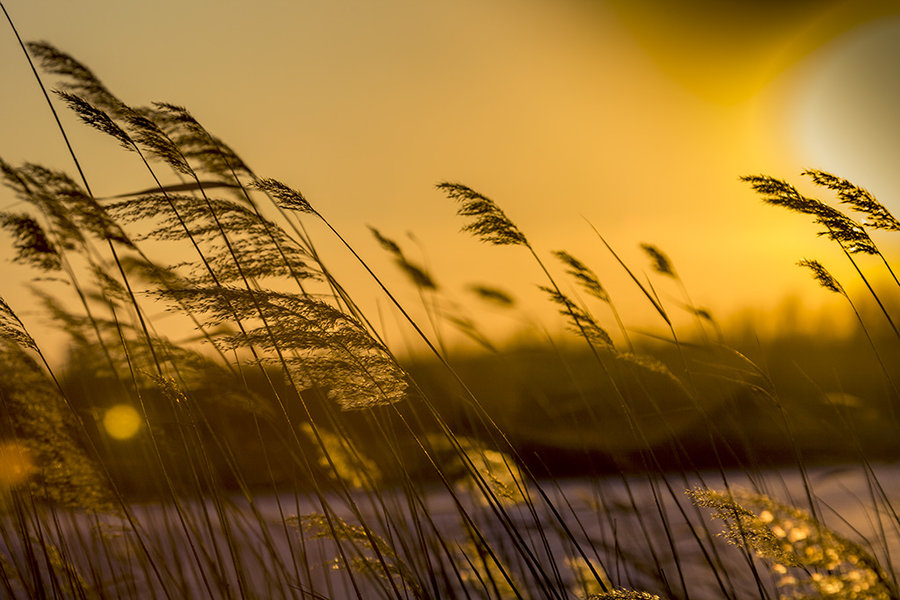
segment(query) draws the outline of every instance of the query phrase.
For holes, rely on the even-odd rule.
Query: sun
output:
[[[881,190],[896,190],[900,183],[894,159],[900,151],[898,140],[900,124],[896,109],[900,96],[900,82],[893,59],[900,50],[900,16],[875,21],[859,27],[832,42],[811,58],[800,73],[800,85],[787,101],[785,118],[792,126],[797,151],[809,162],[834,171],[847,178],[861,181],[874,192]],[[899,208],[895,202],[891,209]]]
[[[16,440],[0,441],[0,490],[14,488],[26,482],[36,469],[31,450],[21,442]]]
[[[141,417],[138,413],[132,406],[125,404],[118,404],[108,409],[105,413],[103,419],[103,426],[109,436],[118,440],[126,440],[131,438],[137,434],[141,427],[143,421]]]

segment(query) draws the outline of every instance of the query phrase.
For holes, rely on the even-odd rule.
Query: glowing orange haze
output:
[[[478,306],[463,290],[471,282],[498,284],[516,295],[552,329],[558,325],[535,288],[542,275],[519,248],[487,248],[457,232],[463,223],[433,185],[442,180],[461,181],[496,200],[543,253],[565,249],[597,270],[631,325],[651,324],[652,314],[586,223],[590,221],[640,274],[650,269],[637,244],[655,243],[672,257],[694,300],[724,317],[746,307],[771,308],[789,293],[809,305],[838,304],[793,263],[806,256],[822,259],[839,279],[853,280],[841,257],[804,218],[764,206],[737,177],[762,172],[796,181],[805,166],[831,170],[872,190],[896,211],[900,180],[891,165],[896,152],[898,120],[889,109],[900,94],[898,82],[872,93],[882,102],[859,107],[856,84],[835,88],[834,77],[851,73],[866,85],[882,85],[883,77],[865,79],[898,54],[871,61],[872,53],[900,36],[899,10],[884,2],[757,3],[722,14],[717,2],[681,3],[677,15],[668,2],[564,2],[459,0],[452,3],[388,2],[243,2],[61,3],[50,12],[42,4],[20,0],[5,3],[25,39],[46,39],[87,64],[126,102],[172,101],[186,105],[202,123],[233,146],[260,175],[277,177],[300,189],[393,285],[410,305],[419,301],[368,233],[367,224],[400,241],[459,300]],[[68,169],[72,166],[12,34],[0,36],[3,113],[0,154],[9,162],[32,161]],[[151,186],[134,158],[69,119],[73,140],[99,196]],[[314,226],[328,263],[362,302],[378,295],[349,256]],[[3,297],[30,317],[22,270],[3,264]],[[478,317],[485,327],[501,333],[518,327],[518,320],[486,312]],[[889,257],[899,249],[896,240],[878,237]],[[681,294],[663,280],[659,290],[664,300]],[[851,137],[869,131],[872,144]]]

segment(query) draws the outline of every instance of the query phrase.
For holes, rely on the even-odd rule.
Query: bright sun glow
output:
[[[35,471],[32,452],[19,441],[0,441],[0,490],[13,488],[24,483]]]
[[[142,423],[142,419],[138,413],[132,406],[124,404],[118,404],[107,410],[103,419],[103,426],[110,437],[120,440],[125,440],[134,436],[139,430]]]

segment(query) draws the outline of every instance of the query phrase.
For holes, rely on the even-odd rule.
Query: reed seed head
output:
[[[808,169],[802,173],[809,176],[814,183],[837,192],[838,197],[841,202],[868,216],[868,220],[862,224],[868,227],[894,231],[900,231],[900,222],[868,191],[847,180],[823,171],[814,169]]]
[[[748,547],[768,562],[775,574],[780,575],[776,582],[782,598],[827,598],[853,600],[887,600],[896,596],[890,578],[873,555],[861,546],[829,529],[807,512],[782,503],[762,494],[737,490],[721,491],[699,488],[687,491],[696,505],[712,509],[713,517],[725,521],[726,528],[722,535],[731,543]]]
[[[66,91],[56,90],[54,91],[84,123],[116,139],[125,150],[134,150],[134,143],[128,134],[106,113],[78,95]]]
[[[538,287],[548,295],[552,301],[559,306],[559,311],[569,322],[569,329],[577,334],[582,335],[592,344],[599,345],[607,348],[614,349],[613,341],[605,329],[600,326],[592,316],[582,309],[566,295],[554,289],[543,286]]]
[[[445,182],[437,185],[437,189],[443,191],[447,197],[459,203],[458,215],[466,217],[474,217],[473,221],[461,229],[472,234],[484,241],[495,245],[518,245],[529,246],[526,237],[495,203],[490,199],[461,184]]]
[[[44,70],[52,74],[61,76],[66,79],[61,83],[65,90],[83,98],[107,113],[117,117],[123,117],[131,112],[130,108],[109,91],[93,72],[77,60],[46,42],[27,42],[26,46],[32,56],[36,57]]]
[[[486,302],[490,302],[502,307],[510,307],[514,305],[515,301],[513,297],[505,291],[495,287],[476,284],[474,284],[468,287],[473,293]]]
[[[670,260],[659,248],[653,245],[645,243],[642,243],[640,246],[650,258],[653,263],[653,267],[656,272],[672,277],[677,277],[677,276]]]
[[[61,257],[55,245],[51,242],[43,228],[35,219],[24,213],[0,213],[0,225],[14,237],[13,246],[16,252],[13,261],[30,265],[44,271],[59,271],[61,267]]]
[[[401,248],[395,241],[382,235],[380,231],[375,228],[370,226],[369,228],[381,247],[394,257],[395,262],[413,283],[417,287],[424,289],[437,290],[438,286],[433,277],[423,267],[408,260]]]
[[[0,440],[0,492],[6,492],[23,484],[34,474],[37,469],[35,464],[33,452],[26,444],[19,440]]]
[[[37,346],[36,342],[24,327],[22,323],[9,305],[0,296],[0,341],[12,344],[16,346],[36,350]]]
[[[273,197],[277,204],[285,209],[297,211],[312,214],[317,214],[316,212],[301,193],[272,178],[256,179],[252,182],[251,186]]]
[[[861,225],[839,211],[818,200],[804,196],[791,185],[786,182],[767,176],[745,176],[740,179],[750,183],[754,190],[763,195],[764,202],[815,217],[815,222],[827,228],[819,235],[824,235],[837,242],[849,253],[878,254],[878,249]]]
[[[803,259],[796,264],[811,270],[815,279],[822,287],[831,291],[842,295],[846,295],[845,291],[839,283],[825,268],[822,264],[815,260]]]
[[[589,294],[602,301],[608,303],[610,302],[610,296],[600,282],[595,272],[590,269],[583,263],[565,251],[558,251],[553,254],[562,262],[568,266],[567,273],[573,277]]]

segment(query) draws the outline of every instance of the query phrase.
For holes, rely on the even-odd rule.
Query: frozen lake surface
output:
[[[349,500],[332,493],[324,498],[336,516],[354,525],[362,521],[400,550],[395,561],[420,573],[431,569],[436,588],[458,579],[489,577],[477,564],[450,578],[446,554],[479,556],[473,541],[481,534],[525,580],[517,582],[524,596],[535,589],[529,565],[540,565],[549,585],[568,590],[559,597],[582,597],[586,589],[578,582],[587,560],[616,586],[692,598],[760,598],[760,593],[746,554],[715,535],[724,525],[693,505],[684,490],[700,485],[719,490],[726,486],[721,474],[705,473],[692,475],[674,474],[666,478],[639,476],[543,481],[529,490],[533,504],[507,507],[507,521],[464,491],[452,496],[445,488],[430,488],[412,508],[408,496],[390,489],[375,496],[359,491]],[[315,538],[286,522],[298,515],[322,514],[321,498],[282,493],[256,496],[252,505],[243,498],[182,502],[178,511],[170,504],[134,504],[134,528],[122,518],[47,513],[35,534],[54,541],[86,582],[101,582],[105,597],[167,598],[280,597],[373,598],[412,595],[399,584],[395,591],[386,580],[359,574],[351,580],[340,567],[340,551],[332,539]],[[874,508],[872,489],[861,466],[810,470],[809,479],[818,512],[827,527],[863,545],[892,573],[891,561],[900,553],[896,516]],[[743,473],[726,473],[727,484],[736,489],[756,490],[808,511],[809,505],[800,474],[788,470],[767,472],[754,479]],[[875,468],[881,493],[896,505],[900,504],[900,466],[880,465]],[[23,569],[28,552],[8,520],[0,549]],[[778,577],[756,559],[761,581],[771,591]],[[494,589],[489,582],[471,587],[471,598],[485,597],[483,588]],[[419,538],[436,547],[431,557],[421,550]],[[472,520],[467,524],[460,515],[458,500]],[[512,552],[514,537],[528,551]]]

